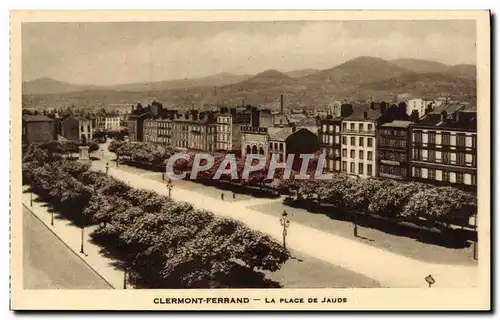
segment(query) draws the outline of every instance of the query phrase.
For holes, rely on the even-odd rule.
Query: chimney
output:
[[[285,95],[281,94],[280,99],[280,114],[283,115],[284,113],[284,96]]]
[[[447,116],[447,113],[444,109],[441,113],[441,122],[444,122],[446,120]]]
[[[368,112],[366,111],[363,112],[363,117],[364,119],[368,119]]]

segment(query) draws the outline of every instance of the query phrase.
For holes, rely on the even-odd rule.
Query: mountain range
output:
[[[66,106],[71,103],[77,106],[104,106],[108,104],[133,103],[155,99],[167,105],[184,106],[197,106],[221,104],[240,104],[243,98],[247,103],[275,108],[280,94],[285,94],[288,106],[323,106],[333,99],[390,99],[399,94],[431,97],[444,95],[473,100],[476,94],[476,65],[448,65],[434,61],[411,59],[386,60],[373,57],[358,57],[334,67],[322,70],[312,69],[295,70],[287,72],[269,70],[253,75],[237,75],[229,73],[222,73],[202,78],[173,80],[143,83],[136,83],[107,86],[75,85],[48,78],[42,78],[31,81],[23,82],[23,106]]]

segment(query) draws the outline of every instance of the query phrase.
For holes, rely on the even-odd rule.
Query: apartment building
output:
[[[33,142],[49,142],[55,140],[55,124],[53,119],[47,117],[42,115],[23,115],[22,120],[22,143],[25,144]]]
[[[318,133],[320,149],[320,153],[324,153],[326,158],[324,171],[329,172],[341,172],[341,132],[342,118],[329,118],[321,120],[319,130],[318,128]]]
[[[117,131],[120,129],[121,125],[121,117],[119,116],[100,116],[100,115],[94,118],[94,128],[96,129],[110,131]]]
[[[408,180],[410,176],[409,173],[410,136],[409,131],[410,121],[395,120],[381,125],[377,131],[377,147],[378,177],[400,180]]]
[[[477,123],[475,111],[455,110],[446,109],[438,113],[429,113],[417,123],[410,125],[410,130],[412,146],[411,153],[411,180],[426,182],[438,185],[450,185],[473,191],[477,188]]]
[[[81,117],[69,117],[62,121],[61,128],[62,134],[67,140],[74,141],[85,141],[87,142],[92,140],[93,136],[93,121],[89,119]]]
[[[231,114],[223,113],[219,113],[215,115],[216,121],[215,147],[217,151],[227,152],[231,151],[233,147],[232,144],[232,131],[233,133],[232,124],[232,118]]]
[[[216,152],[216,131],[217,125],[212,112],[207,114],[203,113],[199,114],[197,111],[193,111],[183,117],[173,119],[170,125],[172,147],[183,150],[200,150],[210,152]]]
[[[352,114],[342,119],[341,136],[341,171],[353,175],[360,177],[373,177],[377,175],[377,164],[376,157],[377,153],[376,132],[377,123],[381,115],[381,111],[373,105],[359,105],[354,108]]]

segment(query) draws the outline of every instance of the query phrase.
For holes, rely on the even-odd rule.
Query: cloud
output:
[[[75,83],[100,84],[111,84],[197,77],[223,72],[229,72],[239,74],[253,74],[268,69],[276,69],[285,71],[306,68],[330,68],[347,60],[359,56],[374,56],[387,59],[400,58],[416,58],[433,60],[450,64],[475,63],[475,40],[457,33],[453,34],[430,33],[425,37],[414,38],[395,30],[389,34],[366,37],[354,36],[345,31],[342,23],[319,22],[304,24],[298,32],[273,35],[260,32],[248,32],[233,30],[226,30],[204,38],[187,36],[181,37],[162,37],[150,42],[113,50],[99,51],[88,54],[71,55],[71,51],[65,50],[56,61],[51,63],[50,67],[38,70],[47,74],[37,74],[36,70],[32,70],[33,76],[46,76]],[[37,64],[29,64],[32,69]],[[51,49],[50,54],[56,54]]]

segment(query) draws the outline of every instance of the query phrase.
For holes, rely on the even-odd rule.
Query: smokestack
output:
[[[283,115],[284,113],[284,96],[285,95],[281,94],[280,99],[280,114]]]

